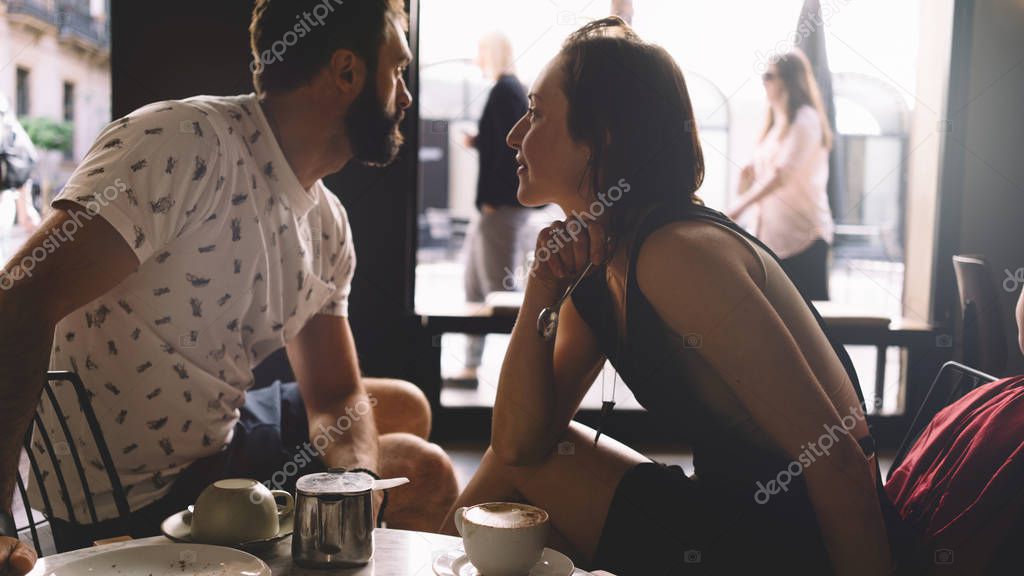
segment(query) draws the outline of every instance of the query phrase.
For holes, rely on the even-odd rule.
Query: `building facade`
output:
[[[71,147],[66,151],[40,151],[40,157],[35,176],[46,200],[59,190],[88,149],[96,135],[110,121],[111,107],[109,0],[0,0],[0,91],[21,118],[42,118],[67,122],[72,128]]]

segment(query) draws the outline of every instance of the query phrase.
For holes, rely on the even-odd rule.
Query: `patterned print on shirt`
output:
[[[179,379],[185,380],[190,379],[184,363],[179,363],[173,364],[173,368],[179,377]]]
[[[171,208],[175,205],[175,201],[169,196],[163,196],[165,197],[158,198],[156,202],[151,202],[149,203],[151,210],[154,214],[158,214],[165,215],[169,213]]]
[[[192,180],[193,182],[201,180],[207,171],[207,162],[203,159],[197,156],[195,159],[195,166],[193,172]]]
[[[209,284],[211,280],[210,278],[202,277],[188,273],[186,273],[186,278],[189,283],[194,287],[203,287]]]
[[[170,455],[174,453],[174,449],[172,444],[169,438],[165,437],[159,441],[159,445],[166,455]]]
[[[146,239],[145,233],[141,227],[134,225],[134,232],[135,236],[133,246],[136,250],[140,248],[145,243]]]

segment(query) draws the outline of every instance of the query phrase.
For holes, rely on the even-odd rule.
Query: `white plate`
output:
[[[107,552],[102,552],[81,560],[75,561],[46,574],[50,576],[137,576],[141,575],[164,576],[181,576],[185,574],[192,576],[271,576],[271,570],[262,560],[243,551],[225,547],[197,544],[162,544],[142,546],[130,546]]]
[[[166,518],[161,525],[161,531],[166,537],[175,542],[192,543],[190,524],[192,513],[187,510],[183,510]],[[292,534],[294,522],[294,512],[280,518],[279,524],[280,528],[277,534],[269,538],[236,544],[234,547],[246,550],[260,550],[287,537]]]
[[[443,554],[434,561],[433,566],[434,573],[440,576],[480,576],[479,572],[469,561],[463,549],[459,547],[451,550]],[[545,548],[539,561],[529,572],[529,576],[571,576],[575,569],[571,560],[564,555],[550,548]]]

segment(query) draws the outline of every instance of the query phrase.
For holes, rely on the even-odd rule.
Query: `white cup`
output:
[[[549,529],[549,517],[546,511],[536,507],[520,503],[492,502],[457,509],[454,515],[455,525],[463,540],[466,553],[471,563],[485,576],[526,576],[540,559],[547,541]],[[487,516],[496,513],[500,514],[512,510],[521,510],[540,519],[522,525],[498,526],[499,522],[489,522]],[[476,514],[473,509],[481,509]]]
[[[197,499],[190,521],[191,537],[195,542],[222,545],[232,545],[275,537],[280,530],[280,518],[288,516],[294,510],[294,500],[292,495],[286,491],[269,489],[254,479],[233,478],[219,480],[206,487]],[[276,499],[284,499],[284,506],[277,504]]]

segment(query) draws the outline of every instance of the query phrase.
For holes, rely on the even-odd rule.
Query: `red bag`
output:
[[[926,554],[933,554],[935,565],[954,564],[957,573],[982,573],[996,549],[1019,518],[1024,507],[1024,376],[1003,379],[981,386],[939,412],[915,443],[903,462],[885,485],[886,492],[904,521],[923,535]]]

